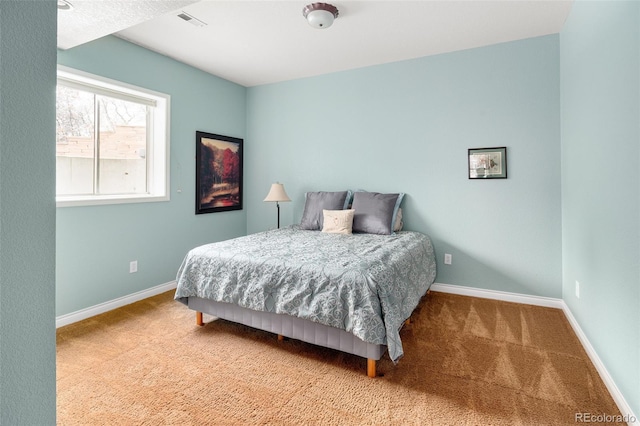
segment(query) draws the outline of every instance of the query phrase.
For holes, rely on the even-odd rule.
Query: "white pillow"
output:
[[[323,209],[323,225],[322,232],[328,233],[347,234],[352,234],[353,219],[355,213],[355,209],[341,210],[329,210]]]

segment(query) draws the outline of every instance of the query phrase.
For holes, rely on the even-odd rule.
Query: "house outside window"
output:
[[[169,96],[156,92],[64,67],[58,67],[56,118],[56,183],[57,203],[58,207],[71,206],[158,201],[169,200]]]

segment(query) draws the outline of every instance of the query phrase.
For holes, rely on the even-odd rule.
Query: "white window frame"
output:
[[[165,94],[60,65],[57,68],[58,84],[62,80],[64,85],[98,94],[147,104],[155,107],[153,123],[150,130],[149,148],[147,154],[147,193],[143,194],[77,195],[56,195],[56,207],[86,206],[131,203],[169,201],[170,195],[170,95]]]

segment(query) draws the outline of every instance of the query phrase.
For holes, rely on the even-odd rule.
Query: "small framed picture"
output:
[[[494,147],[492,148],[480,148],[468,149],[468,175],[469,179],[507,179],[507,147]]]
[[[196,136],[196,214],[219,212],[237,210],[242,210],[243,168],[243,139],[197,131]]]

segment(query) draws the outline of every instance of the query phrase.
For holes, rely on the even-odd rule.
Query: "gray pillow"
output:
[[[305,195],[305,205],[302,219],[300,225],[300,229],[311,230],[321,230],[323,226],[323,210],[344,210],[347,206],[350,191],[342,191],[338,192],[307,192]]]
[[[355,192],[352,207],[355,211],[353,223],[353,232],[388,235],[393,233],[393,228],[399,206],[404,195],[403,193],[385,194],[370,192]]]

